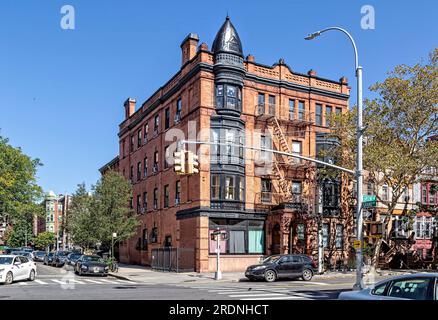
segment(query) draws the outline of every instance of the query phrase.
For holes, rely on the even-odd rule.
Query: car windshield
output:
[[[45,252],[41,251],[38,251],[34,252],[34,255],[39,256],[44,256],[45,254]]]
[[[18,251],[14,251],[10,254],[15,255],[25,255],[26,253],[27,252]]]
[[[70,253],[69,252],[61,251],[57,253],[59,254],[57,255],[62,256],[66,256]]]
[[[281,257],[280,255],[273,255],[275,256],[270,256],[263,261],[263,263],[273,263],[278,261]]]
[[[69,255],[70,259],[77,259],[82,255],[80,254],[73,254]]]
[[[0,257],[0,265],[7,265],[12,264],[12,262],[13,258],[11,257]]]
[[[99,256],[84,256],[83,260],[89,262],[103,262],[103,259]]]
[[[55,254],[51,252],[49,254],[48,252],[48,257],[51,257]]]

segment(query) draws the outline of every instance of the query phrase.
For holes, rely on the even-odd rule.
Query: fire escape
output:
[[[309,185],[309,174],[314,166],[314,164],[300,159],[278,154],[272,154],[272,162],[266,161],[263,165],[270,168],[262,176],[262,178],[268,178],[273,181],[277,181],[277,188],[275,189],[262,191],[256,194],[255,204],[262,209],[271,208],[280,204],[303,205],[310,205],[313,194],[302,195],[294,193],[292,189],[291,180],[294,179],[302,181]],[[256,114],[256,124],[262,124],[267,130],[272,138],[272,148],[286,153],[294,153],[290,145],[290,140],[302,138],[305,138],[312,121],[309,112],[288,112],[288,116],[279,116],[279,110],[276,110],[276,105],[256,105],[255,116]],[[308,188],[309,191],[314,188]]]

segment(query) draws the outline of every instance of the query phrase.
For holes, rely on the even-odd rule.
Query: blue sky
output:
[[[436,17],[438,1],[280,1],[275,0],[265,1],[224,0],[218,1],[141,1],[65,0],[61,1],[1,0],[0,6],[0,135],[10,138],[11,145],[20,147],[30,156],[40,158],[45,165],[38,170],[38,180],[45,190],[53,190],[57,193],[74,192],[78,183],[93,184],[99,177],[98,168],[118,153],[118,126],[124,115],[122,104],[127,97],[134,97],[141,103],[180,68],[180,43],[189,32],[198,33],[201,42],[211,45],[215,35],[228,12],[239,33],[245,54],[253,54],[257,62],[271,65],[283,57],[293,70],[304,73],[313,67],[321,77],[336,79],[346,75],[352,87],[352,100],[355,100],[356,91],[352,48],[346,37],[333,31],[313,41],[302,40],[310,32],[333,25],[347,28],[356,40],[364,73],[364,88],[385,78],[386,72],[398,64],[412,64],[425,57],[437,44],[438,25]],[[61,7],[67,4],[73,5],[76,12],[75,30],[64,30],[60,27]],[[373,5],[375,12],[375,30],[365,30],[360,27],[362,5]],[[363,97],[370,97],[370,92],[366,90]]]

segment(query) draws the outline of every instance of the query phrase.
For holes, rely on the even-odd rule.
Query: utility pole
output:
[[[357,228],[357,239],[360,244],[356,252],[356,280],[353,289],[360,290],[364,288],[362,267],[363,261],[363,255],[362,251],[363,247],[363,210],[362,206],[363,200],[363,126],[362,115],[363,111],[362,94],[362,68],[359,64],[358,53],[356,45],[354,40],[350,34],[345,29],[337,27],[331,27],[315,32],[305,37],[305,40],[311,40],[319,36],[324,32],[333,30],[342,32],[348,37],[353,46],[355,58],[355,73],[357,80],[357,123],[356,128],[357,146],[356,169],[355,174],[357,182],[357,206],[356,210]]]

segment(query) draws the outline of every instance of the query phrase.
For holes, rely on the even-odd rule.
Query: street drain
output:
[[[118,286],[113,288],[117,289],[137,289],[137,287],[133,286]]]

